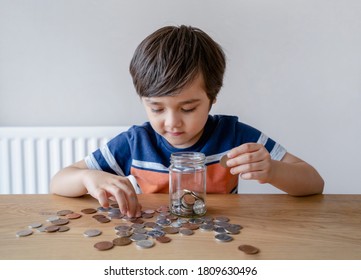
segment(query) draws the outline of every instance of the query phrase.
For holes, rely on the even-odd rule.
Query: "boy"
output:
[[[305,162],[289,153],[280,145],[257,130],[238,121],[237,117],[229,116],[210,116],[209,112],[222,85],[226,62],[224,53],[219,45],[200,29],[184,26],[176,27],[168,26],[158,30],[143,40],[136,50],[130,64],[130,70],[135,88],[145,108],[149,121],[141,126],[135,126],[117,136],[108,143],[83,160],[61,170],[52,178],[51,189],[53,193],[66,196],[80,196],[88,193],[98,200],[101,205],[107,207],[110,196],[116,200],[121,211],[129,216],[139,216],[141,210],[136,193],[168,192],[168,170],[171,152],[184,151],[203,152],[207,158],[207,193],[234,193],[237,189],[238,178],[246,180],[257,180],[261,183],[269,183],[291,195],[298,196],[322,193],[324,182],[316,170]],[[223,155],[227,155],[226,168],[220,166],[220,160]],[[136,182],[130,183],[135,176]]]

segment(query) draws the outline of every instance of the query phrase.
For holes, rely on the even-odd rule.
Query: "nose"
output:
[[[177,128],[181,126],[182,124],[182,120],[180,114],[177,112],[171,111],[170,110],[166,116],[165,121],[165,125],[166,127],[171,129],[173,128]]]

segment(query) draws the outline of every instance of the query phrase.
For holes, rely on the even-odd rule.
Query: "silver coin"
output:
[[[92,237],[99,236],[102,232],[100,230],[96,229],[88,229],[90,230],[86,230],[83,234],[84,234],[84,236],[88,237]]]
[[[193,210],[195,214],[200,215],[202,215],[206,213],[206,206],[203,200],[196,200],[193,206]]]
[[[230,235],[223,233],[215,235],[215,239],[218,241],[224,242],[228,242],[233,240],[233,236],[232,238]]]
[[[146,226],[143,224],[133,223],[131,226],[132,228],[137,229],[143,228]]]
[[[31,229],[23,229],[25,230],[21,230],[16,233],[16,236],[19,237],[23,237],[28,236],[34,233],[33,232]]]
[[[132,229],[131,226],[127,225],[117,225],[119,226],[115,226],[114,229],[117,231],[130,231]]]
[[[134,241],[146,240],[148,237],[148,235],[144,234],[138,234],[137,233],[133,234],[130,238],[133,242]]]
[[[190,218],[188,222],[192,224],[201,224],[203,222],[202,219],[198,218]]]
[[[134,234],[146,234],[147,232],[148,231],[144,228],[135,228],[133,231]]]
[[[46,221],[51,222],[56,221],[60,219],[60,217],[56,216],[50,216],[52,217],[48,217],[46,220]]]
[[[219,216],[214,218],[214,222],[229,222],[230,219],[227,217],[223,216]]]
[[[117,231],[116,234],[117,236],[122,237],[129,237],[133,234],[132,233],[131,231],[126,231],[120,230],[122,231]]]
[[[39,232],[45,232],[46,230],[44,229],[48,226],[42,226],[38,228],[35,229]]]
[[[36,222],[29,224],[28,227],[31,228],[38,228],[42,226],[42,223],[38,222]]]
[[[181,235],[187,235],[185,236],[193,235],[194,231],[190,229],[182,228],[184,229],[180,229],[179,232]]]
[[[213,231],[218,234],[220,234],[227,233],[225,229],[226,228],[220,227],[215,227]]]
[[[203,224],[198,227],[203,231],[213,231],[214,227],[212,224]]]
[[[152,240],[139,240],[141,241],[137,241],[136,244],[137,247],[145,249],[150,248],[154,246],[154,241]]]
[[[152,230],[147,232],[147,235],[154,238],[164,236],[165,234],[165,232],[160,230],[156,230],[154,229]]]

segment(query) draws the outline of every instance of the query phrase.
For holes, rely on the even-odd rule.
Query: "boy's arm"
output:
[[[324,182],[318,172],[309,164],[289,153],[286,154],[281,161],[272,160],[269,153],[263,145],[255,143],[248,143],[239,146],[231,150],[227,155],[229,159],[226,164],[231,168],[231,174],[239,174],[242,179],[249,180],[257,180],[261,183],[269,183],[291,195],[300,196],[323,193]]]
[[[109,206],[108,199],[113,198],[118,204],[121,211],[129,216],[139,216],[141,207],[138,202],[136,193],[130,181],[125,177],[114,175],[103,171],[87,169],[88,168],[84,160],[74,163],[74,164],[59,171],[51,180],[50,187],[52,193],[64,196],[75,197],[88,193],[98,200],[101,205],[105,207]]]

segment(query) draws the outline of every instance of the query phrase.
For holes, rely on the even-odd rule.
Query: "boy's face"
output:
[[[180,148],[188,148],[197,142],[201,136],[207,119],[210,108],[210,100],[207,95],[205,89],[202,75],[198,75],[190,84],[182,89],[179,94],[174,96],[154,97],[142,97],[142,101],[146,111],[149,120],[154,130],[168,141],[173,147]]]

